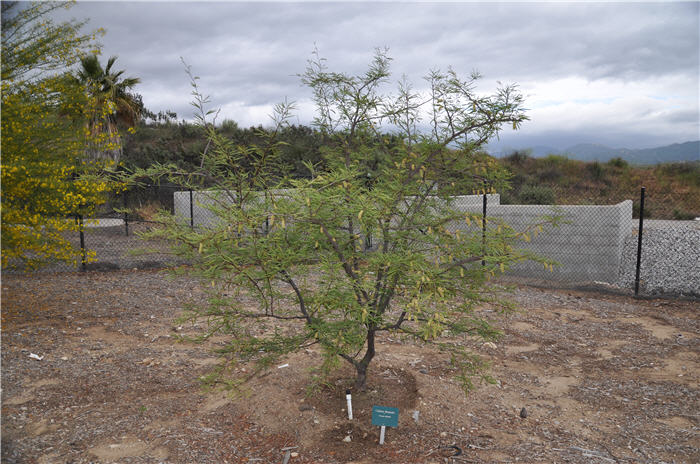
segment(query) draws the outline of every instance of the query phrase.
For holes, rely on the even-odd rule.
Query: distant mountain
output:
[[[569,156],[568,157],[580,160],[591,161],[595,160],[602,161],[607,161],[613,158],[619,157],[632,162],[631,158],[633,155],[633,150],[623,148],[619,149],[611,148],[603,145],[595,144],[579,144],[566,148],[562,153]]]
[[[598,160],[599,161],[606,161],[618,157],[624,159],[633,164],[655,164],[667,162],[682,161],[696,161],[700,160],[700,141],[694,141],[665,146],[645,149],[641,149],[611,148],[606,146],[593,144],[579,144],[568,148],[562,152],[571,158],[588,161]]]
[[[694,141],[654,148],[637,150],[631,155],[638,157],[637,161],[630,160],[638,164],[655,164],[660,162],[679,161],[700,161],[700,141]]]
[[[597,144],[579,144],[560,150],[546,146],[538,146],[527,149],[533,157],[543,157],[551,154],[568,156],[568,158],[586,161],[592,161],[596,160],[604,162],[617,157],[624,159],[633,164],[643,165],[682,161],[700,161],[700,140],[652,148],[642,149],[612,148]],[[495,156],[508,156],[513,150],[503,151]]]
[[[544,157],[550,154],[555,154],[561,151],[550,146],[538,145],[539,146],[534,146],[528,149],[531,151],[530,156],[537,157]]]

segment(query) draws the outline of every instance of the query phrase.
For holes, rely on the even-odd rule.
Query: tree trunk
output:
[[[367,366],[361,365],[363,364],[359,363],[355,366],[356,368],[357,374],[355,382],[354,387],[356,391],[364,391],[366,388],[366,382]]]
[[[375,354],[375,331],[369,328],[367,338],[367,350],[362,360],[354,364],[356,369],[357,375],[354,387],[356,391],[363,391],[366,389],[367,371],[369,365]]]

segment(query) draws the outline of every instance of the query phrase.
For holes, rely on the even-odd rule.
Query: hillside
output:
[[[613,204],[629,199],[634,200],[634,213],[638,215],[640,187],[646,187],[645,217],[660,219],[693,219],[700,216],[700,161],[658,164],[651,166],[635,166],[617,157],[605,163],[595,161],[591,162],[569,159],[563,156],[551,155],[544,158],[532,158],[519,151],[510,156],[498,161],[512,173],[511,190],[502,194],[502,203],[511,204]]]
[[[640,186],[646,186],[648,199],[647,217],[674,219],[692,219],[700,216],[700,141],[642,150],[613,149],[598,145],[580,145],[571,148],[579,155],[549,155],[541,158],[530,156],[531,151],[516,151],[498,161],[512,173],[510,192],[502,192],[502,202],[514,204],[612,204],[628,199],[638,202]],[[198,129],[189,123],[172,123],[142,125],[135,134],[128,137],[124,152],[123,162],[128,167],[145,167],[155,163],[174,163],[186,169],[199,165],[205,144]],[[309,174],[304,162],[310,162],[323,170],[322,146],[324,142],[318,132],[303,126],[291,126],[281,133],[284,169],[293,177],[303,177]],[[257,142],[262,128],[240,129],[234,122],[223,123],[220,130],[235,143],[245,146]],[[640,160],[685,159],[695,152],[694,160],[659,164]],[[601,157],[608,161],[584,161],[572,158],[576,156],[582,158]],[[139,194],[133,191],[129,198],[136,200]]]

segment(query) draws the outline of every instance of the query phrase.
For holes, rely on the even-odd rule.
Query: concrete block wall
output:
[[[192,207],[193,225],[196,227],[201,227],[214,226],[222,220],[207,207],[210,206],[224,206],[233,203],[233,199],[224,191],[207,190],[205,191],[192,191]],[[183,223],[190,224],[190,191],[178,191],[174,193],[174,214],[181,219]],[[275,195],[282,196],[288,191],[283,189],[274,191]]]
[[[220,201],[226,202],[226,194],[218,191],[192,191],[192,212],[194,226],[206,226],[216,224],[219,220],[216,215],[205,206],[210,205],[214,205]],[[174,212],[175,216],[181,218],[182,222],[188,224],[190,223],[190,191],[178,191],[174,193]]]
[[[543,215],[555,215],[561,217],[561,224],[557,227],[548,226],[529,242],[520,242],[520,247],[558,262],[553,271],[545,270],[541,264],[530,262],[516,264],[509,270],[509,274],[533,278],[583,282],[594,281],[613,283],[618,279],[622,253],[625,239],[632,225],[632,201],[628,200],[616,205],[603,206],[573,205],[558,206],[538,205],[501,205],[499,194],[488,194],[487,199],[487,218],[498,218],[519,231],[542,221]],[[218,191],[197,191],[192,193],[194,226],[214,225],[218,218],[204,206],[219,201],[226,201]],[[461,211],[482,214],[483,195],[466,195],[455,198],[454,207]],[[188,191],[174,192],[174,214],[182,218],[183,223],[190,224],[190,195]],[[467,225],[465,220],[451,225],[453,230],[458,229],[474,233],[480,230],[478,224]]]
[[[593,205],[567,205],[554,207],[546,205],[511,205],[487,204],[487,218],[498,218],[511,226],[516,230],[522,230],[531,225],[539,223],[544,215],[555,215],[562,219],[558,227],[545,226],[543,232],[529,242],[520,242],[520,247],[558,262],[553,271],[545,270],[541,264],[530,262],[516,264],[507,272],[512,275],[549,280],[617,282],[624,242],[632,223],[632,201],[628,200],[616,205],[605,206]],[[466,204],[459,208],[466,212],[481,213],[481,206]],[[466,222],[456,226],[467,231]]]
[[[483,195],[461,195],[453,197],[454,202],[454,206],[459,209],[460,208],[464,208],[477,206],[483,209]],[[500,194],[486,194],[488,206],[496,205],[500,205]],[[479,211],[473,211],[481,213],[482,209],[477,210]]]

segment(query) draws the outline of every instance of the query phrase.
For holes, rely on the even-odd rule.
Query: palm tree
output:
[[[88,93],[95,101],[95,109],[89,119],[88,126],[92,138],[99,140],[91,146],[86,155],[90,158],[105,158],[118,161],[122,153],[122,145],[119,129],[133,127],[138,120],[143,109],[143,105],[139,97],[129,92],[141,80],[137,78],[121,78],[124,71],[111,71],[117,57],[113,56],[108,59],[106,67],[103,69],[96,54],[81,58],[81,66],[76,75],[77,80],[86,88]]]

